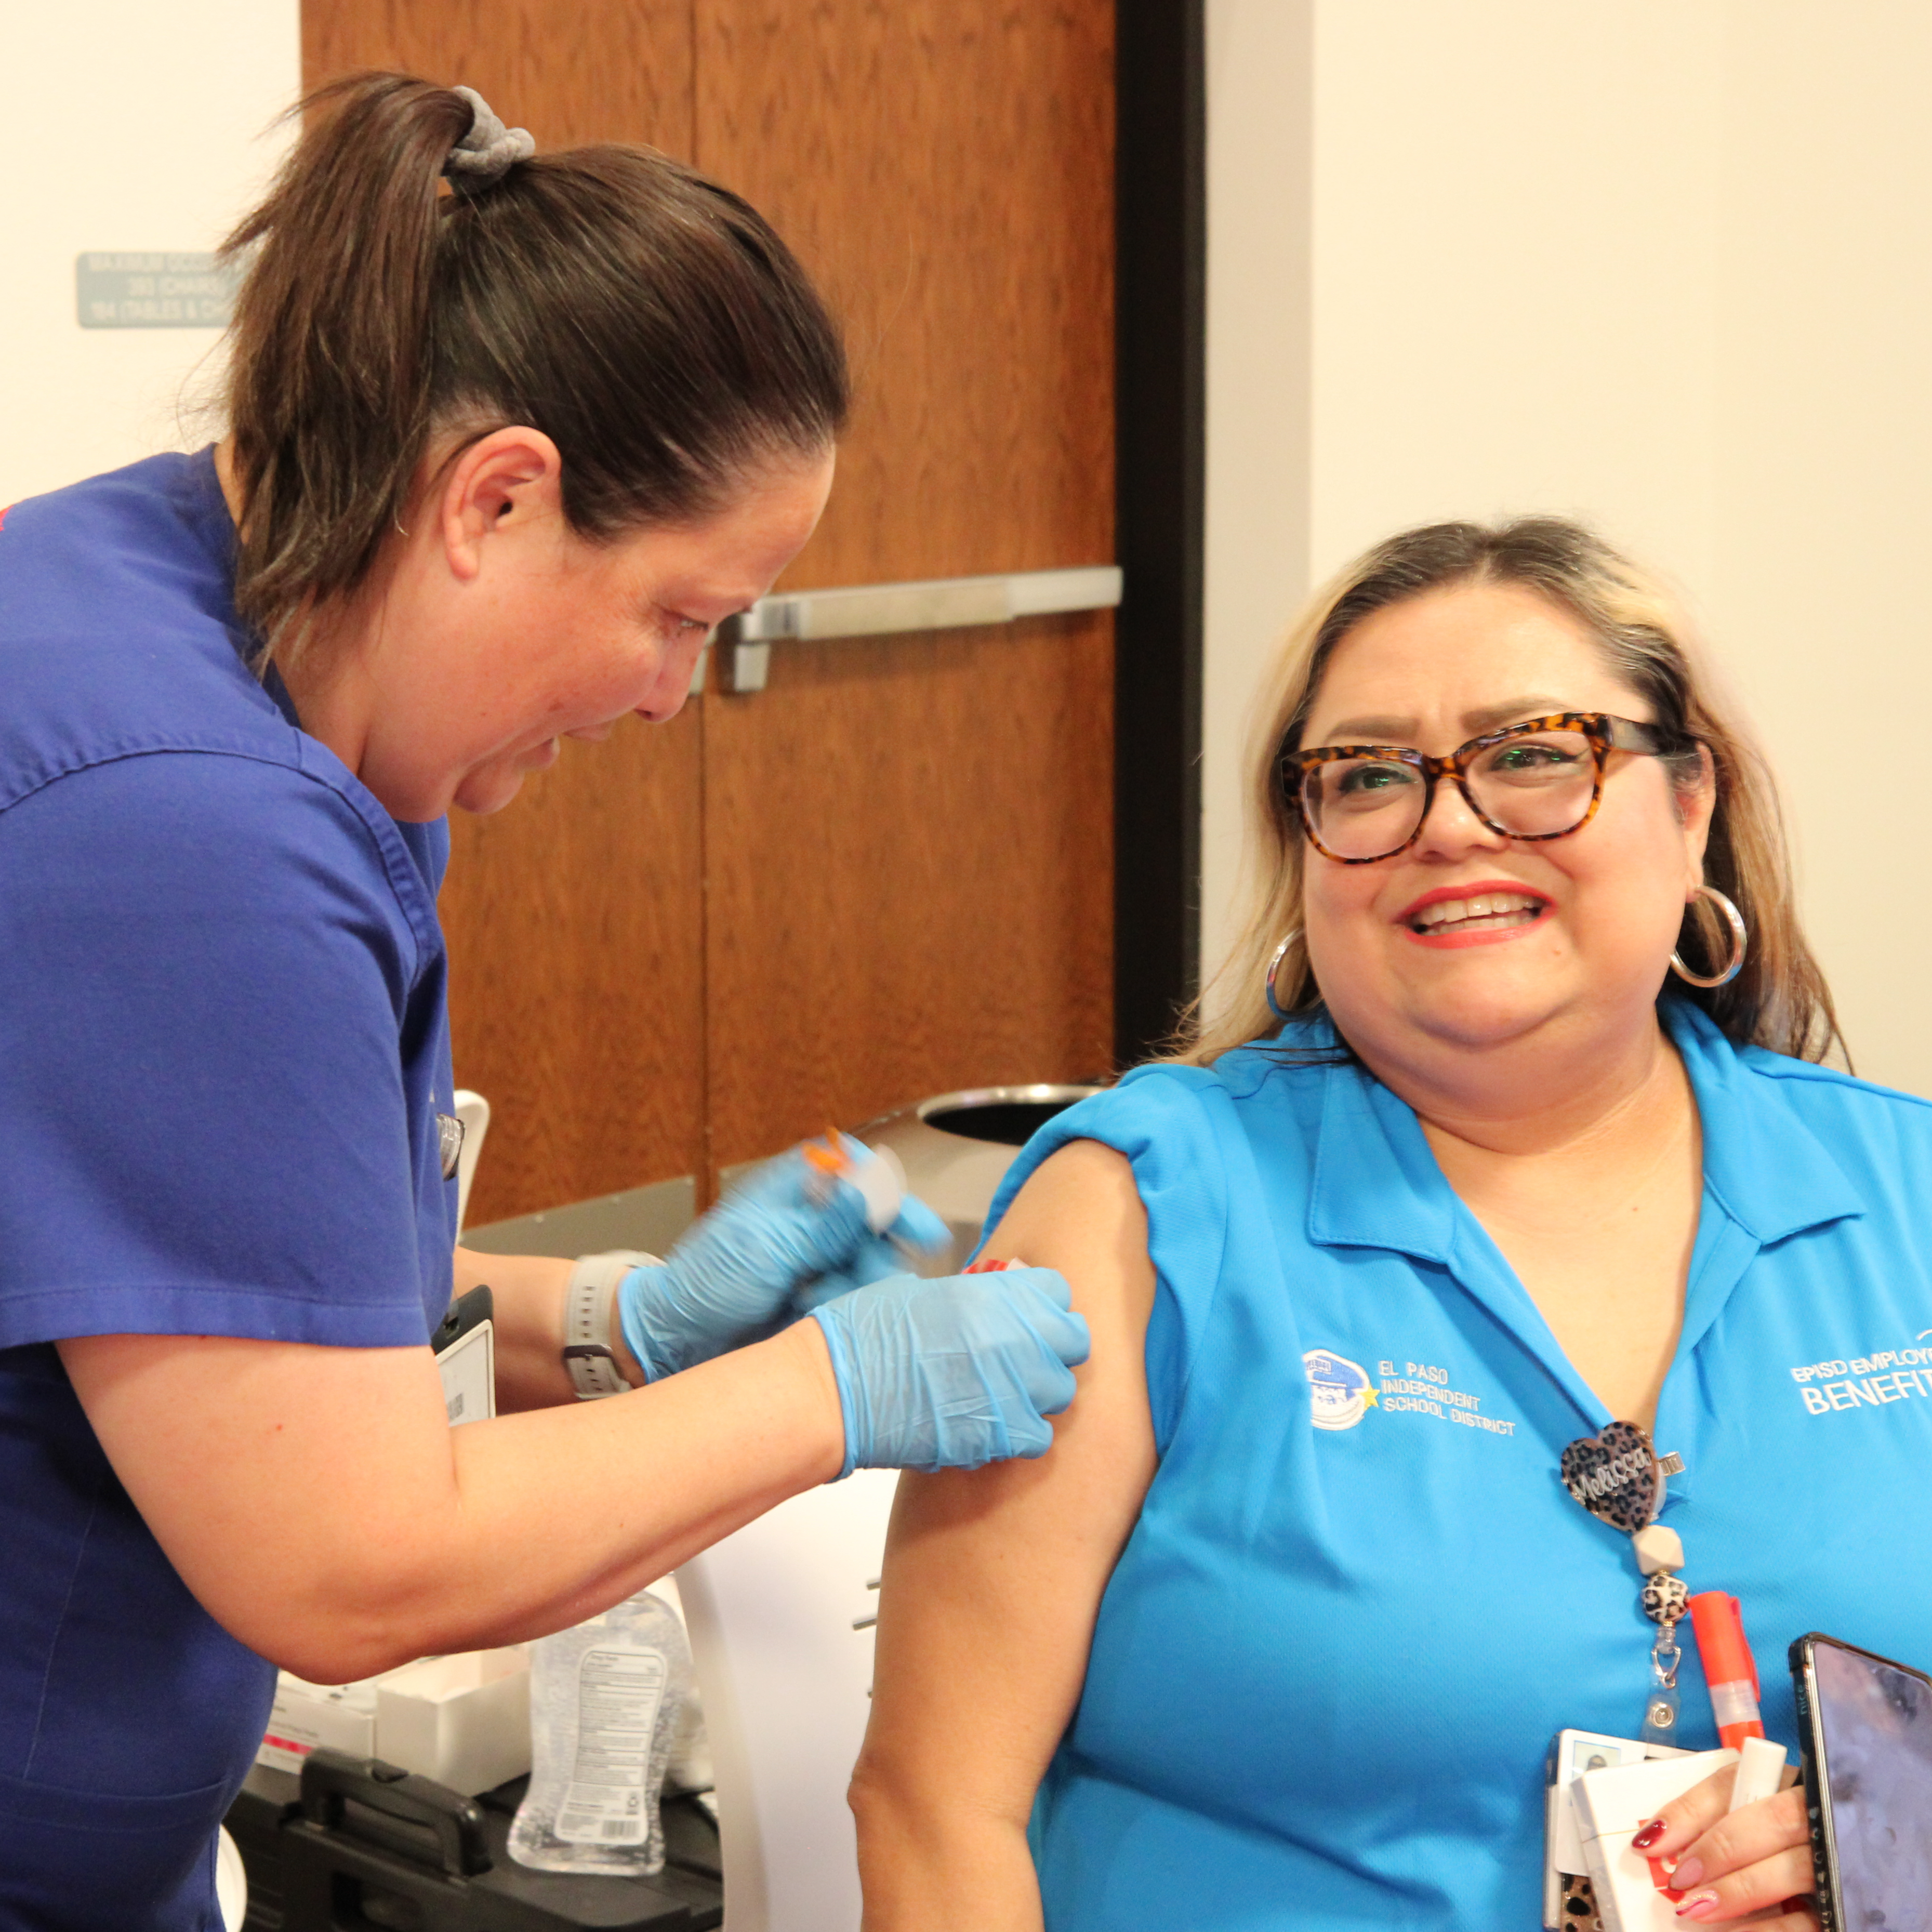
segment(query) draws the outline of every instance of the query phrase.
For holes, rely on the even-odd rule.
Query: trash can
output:
[[[921,1273],[937,1276],[957,1270],[980,1239],[987,1209],[1018,1151],[1036,1130],[1067,1107],[1102,1089],[1082,1084],[1035,1084],[965,1090],[933,1096],[880,1117],[852,1131],[868,1144],[892,1149],[905,1168],[909,1187],[943,1217],[953,1239],[952,1252],[922,1264]]]

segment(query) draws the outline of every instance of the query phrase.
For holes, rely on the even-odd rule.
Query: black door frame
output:
[[[1116,632],[1114,941],[1116,1053],[1122,1066],[1142,1058],[1169,1037],[1198,984],[1205,382],[1206,169],[1204,0],[1119,0],[1117,11],[1117,553],[1125,578]]]

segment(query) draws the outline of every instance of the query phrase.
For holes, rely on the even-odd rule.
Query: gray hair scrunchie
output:
[[[470,106],[474,117],[470,130],[452,149],[442,172],[468,187],[485,187],[500,178],[514,163],[530,158],[536,151],[534,138],[526,128],[508,128],[475,90],[460,86],[452,90]]]

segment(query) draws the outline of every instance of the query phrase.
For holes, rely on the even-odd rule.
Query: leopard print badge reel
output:
[[[1678,1673],[1682,1654],[1676,1634],[1690,1594],[1680,1575],[1685,1559],[1677,1532],[1656,1522],[1668,1477],[1683,1470],[1682,1459],[1674,1454],[1658,1457],[1648,1432],[1634,1424],[1614,1420],[1598,1436],[1578,1439],[1563,1450],[1559,1466],[1561,1478],[1571,1496],[1592,1515],[1630,1537],[1642,1582],[1640,1600],[1644,1613],[1658,1627],[1651,1654],[1651,1682],[1640,1736],[1646,1743],[1675,1744],[1679,1716]]]

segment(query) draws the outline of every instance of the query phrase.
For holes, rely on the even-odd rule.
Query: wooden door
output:
[[[770,214],[845,318],[859,400],[824,524],[786,580],[788,586],[849,585],[1112,561],[1112,8],[1101,0],[700,1],[696,123],[698,164]],[[962,1084],[1090,1077],[1112,1058],[1112,620],[1092,614],[940,634],[776,647],[766,691],[705,701],[707,1030],[712,1158],[727,1166],[772,1151],[802,1134]]]
[[[691,710],[660,728],[626,718],[601,746],[566,741],[556,767],[528,781],[512,808],[486,818],[452,814],[452,856],[440,909],[451,956],[451,1007],[457,1081],[489,1098],[494,1116],[468,1214],[481,1224],[704,1168],[702,720]],[[363,67],[395,69],[472,86],[514,124],[530,126],[546,148],[605,140],[647,143],[688,159],[692,152],[693,16],[689,0],[602,0],[555,10],[526,0],[488,7],[475,0],[304,0],[303,53],[306,86]]]
[[[686,1174],[708,1195],[718,1171],[823,1126],[962,1084],[1088,1076],[1107,1065],[1112,1042],[1112,628],[1103,615],[946,634],[779,647],[765,692],[738,698],[712,689],[667,727],[626,724],[603,746],[574,746],[504,814],[456,823],[445,896],[458,1080],[487,1094],[496,1112],[470,1216],[484,1222]],[[474,87],[548,148],[598,138],[646,142],[693,160],[771,215],[845,317],[860,400],[824,526],[786,581],[794,587],[1030,569],[1112,560],[1112,0],[628,0],[560,10],[525,0],[304,0],[304,75],[310,85],[356,66],[396,67]]]

